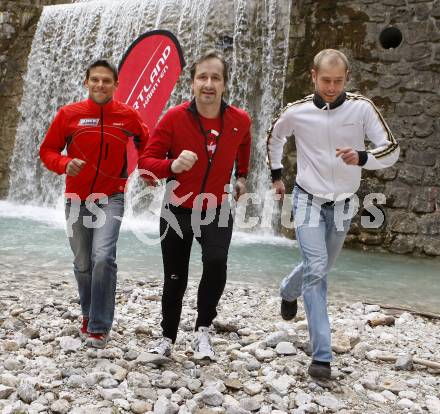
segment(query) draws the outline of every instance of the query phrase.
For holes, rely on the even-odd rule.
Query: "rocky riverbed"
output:
[[[177,344],[170,359],[146,353],[148,343],[159,336],[161,283],[157,281],[141,281],[124,277],[119,281],[115,322],[107,348],[100,350],[86,348],[77,334],[81,318],[73,276],[66,275],[64,280],[50,271],[17,272],[4,267],[0,280],[0,413],[16,413],[138,413],[153,412],[158,414],[191,413],[207,414],[282,413],[440,413],[440,370],[413,362],[417,361],[440,362],[440,319],[429,319],[403,311],[385,319],[389,312],[376,305],[330,303],[335,356],[332,381],[315,381],[306,375],[310,358],[307,354],[307,327],[302,306],[295,321],[285,322],[280,319],[277,292],[246,285],[228,284],[221,302],[213,333],[218,360],[208,365],[193,361],[191,349],[193,323],[196,315],[196,284],[190,283],[186,296]],[[376,323],[386,323],[390,325],[371,326]]]

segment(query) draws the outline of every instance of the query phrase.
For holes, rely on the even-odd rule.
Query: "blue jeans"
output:
[[[307,319],[313,360],[328,362],[332,360],[330,325],[327,310],[327,276],[341,250],[352,219],[346,217],[349,210],[349,202],[341,201],[332,206],[322,204],[325,200],[317,199],[295,186],[293,194],[293,212],[295,219],[295,226],[296,236],[302,258],[302,262],[293,269],[291,273],[282,280],[280,288],[280,296],[287,301],[293,301],[302,295]]]
[[[116,245],[124,211],[124,193],[118,193],[108,197],[108,204],[97,202],[92,204],[93,212],[82,202],[80,206],[77,201],[67,201],[65,210],[66,218],[71,226],[71,234],[69,234],[69,241],[74,257],[74,272],[78,287],[81,307],[83,316],[89,318],[88,331],[94,333],[108,333],[112,326],[114,315],[117,272],[116,257]]]

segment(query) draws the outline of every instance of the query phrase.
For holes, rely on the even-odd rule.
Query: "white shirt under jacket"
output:
[[[361,95],[350,93],[346,93],[342,103],[333,109],[321,100],[323,107],[319,108],[314,102],[313,95],[307,96],[301,100],[289,104],[282,110],[280,115],[275,121],[269,133],[267,142],[269,163],[272,173],[276,170],[280,173],[283,166],[281,162],[284,145],[288,137],[294,136],[297,150],[297,170],[296,183],[309,193],[330,200],[336,200],[356,192],[360,184],[362,167],[371,170],[379,169],[391,166],[398,160],[400,149],[385,121],[372,101]],[[350,147],[358,151],[364,152],[364,166],[346,165],[341,158],[336,156],[336,148]],[[366,137],[372,144],[372,148],[366,151],[365,141]]]

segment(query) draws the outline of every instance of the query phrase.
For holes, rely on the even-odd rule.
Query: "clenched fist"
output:
[[[182,173],[182,172],[190,170],[198,159],[197,155],[193,152],[188,150],[183,150],[176,160],[175,159],[171,165],[171,171],[176,174]]]
[[[80,159],[76,158],[73,158],[67,165],[66,170],[66,174],[70,176],[77,176],[81,171],[84,166],[85,166],[86,162]]]

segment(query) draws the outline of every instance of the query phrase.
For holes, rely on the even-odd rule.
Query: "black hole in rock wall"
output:
[[[379,39],[381,46],[385,49],[397,48],[401,43],[403,38],[401,31],[398,28],[394,27],[388,27],[383,30],[380,34]]]

